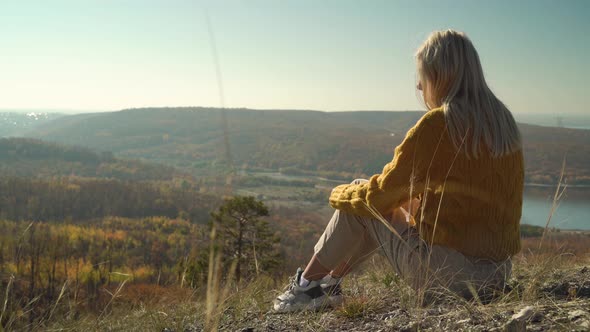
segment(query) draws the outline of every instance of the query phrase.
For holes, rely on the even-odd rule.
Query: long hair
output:
[[[521,149],[521,136],[515,121],[509,110],[494,94],[486,83],[478,54],[469,38],[464,33],[451,30],[433,32],[418,50],[416,56],[420,81],[424,89],[428,90],[432,101],[436,105],[430,105],[426,100],[427,108],[442,107],[444,112],[448,133],[454,145],[471,157],[477,158],[484,145],[494,157],[506,155]]]

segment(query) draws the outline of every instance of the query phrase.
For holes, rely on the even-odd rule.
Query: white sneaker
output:
[[[339,278],[333,278],[328,276],[320,280],[310,281],[308,285],[300,288],[299,284],[303,270],[299,267],[296,274],[292,279],[290,284],[287,290],[276,298],[273,304],[273,310],[278,313],[282,313],[298,311],[315,310],[334,306],[342,302],[342,295]]]

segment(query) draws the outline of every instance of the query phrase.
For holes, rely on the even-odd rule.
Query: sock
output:
[[[310,281],[306,279],[303,275],[303,274],[300,275],[299,286],[302,287],[307,287],[309,285]]]

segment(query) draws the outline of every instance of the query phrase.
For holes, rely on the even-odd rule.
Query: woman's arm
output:
[[[444,115],[441,110],[431,110],[419,120],[415,126],[409,130],[403,142],[396,148],[393,160],[384,167],[382,173],[372,176],[368,183],[340,185],[333,189],[330,198],[330,203],[333,208],[350,212],[359,215],[372,216],[366,207],[367,203],[383,215],[398,207],[403,203],[423,192],[427,181],[440,177],[439,167],[433,165],[436,152],[442,136],[445,130]]]

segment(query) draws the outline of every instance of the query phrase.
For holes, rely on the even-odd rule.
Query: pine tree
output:
[[[280,239],[270,228],[268,222],[259,218],[269,215],[268,209],[264,204],[253,197],[236,196],[227,200],[216,212],[212,213],[213,223],[217,229],[223,257],[226,263],[236,262],[236,280],[262,272],[272,270],[280,264],[278,246]]]

